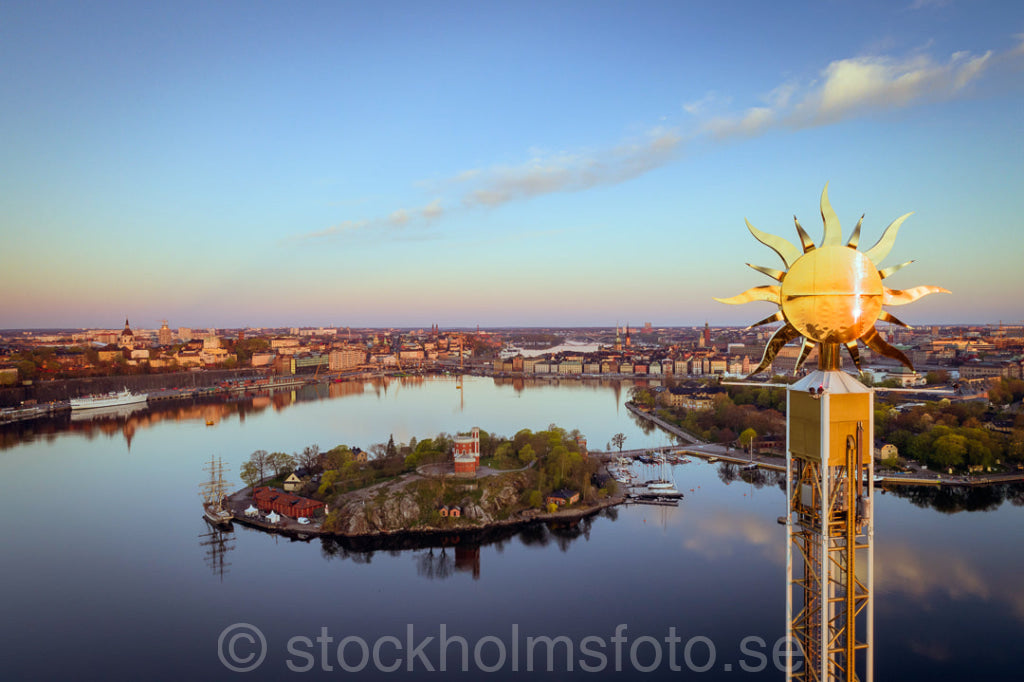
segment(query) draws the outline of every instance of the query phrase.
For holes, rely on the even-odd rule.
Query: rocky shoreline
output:
[[[424,525],[382,529],[363,526],[352,530],[335,531],[323,529],[322,522],[299,524],[297,520],[282,516],[280,523],[272,524],[260,517],[247,517],[243,511],[252,503],[252,488],[245,487],[228,496],[228,506],[236,523],[266,532],[306,541],[318,538],[334,540],[353,549],[408,549],[449,544],[485,542],[511,535],[521,529],[537,523],[558,524],[575,524],[588,517],[596,515],[625,501],[625,494],[618,493],[589,505],[549,512],[532,509],[523,510],[510,518],[481,520],[463,516],[455,525],[444,527]],[[380,484],[350,494],[350,503],[358,503],[389,484]],[[414,473],[399,482],[404,485],[418,478]]]

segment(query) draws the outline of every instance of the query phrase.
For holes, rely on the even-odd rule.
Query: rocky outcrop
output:
[[[331,530],[346,535],[361,535],[409,530],[424,530],[439,527],[445,520],[438,515],[439,495],[431,492],[438,482],[411,477],[343,496],[332,504],[331,518],[325,526]],[[506,519],[520,510],[520,501],[526,485],[526,476],[519,473],[479,478],[474,484],[465,487],[463,499],[458,503],[462,508],[462,519],[454,522],[459,526],[478,527]]]

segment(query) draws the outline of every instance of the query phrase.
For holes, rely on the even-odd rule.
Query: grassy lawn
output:
[[[517,458],[504,458],[490,457],[488,458],[481,458],[480,464],[496,470],[512,470],[521,468],[525,465]]]

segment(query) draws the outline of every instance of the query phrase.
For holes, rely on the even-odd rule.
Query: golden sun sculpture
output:
[[[932,293],[951,293],[946,289],[935,286],[919,286],[904,290],[889,289],[882,284],[883,280],[912,261],[881,269],[877,267],[890,253],[900,226],[911,213],[899,217],[888,226],[877,243],[865,252],[857,251],[863,214],[846,245],[841,244],[842,233],[839,221],[829,202],[826,184],[821,196],[820,208],[824,226],[824,235],[821,245],[817,247],[794,215],[795,226],[801,241],[802,251],[786,239],[760,231],[745,220],[747,227],[755,238],[776,252],[789,270],[782,271],[747,263],[752,268],[778,281],[779,285],[754,287],[734,297],[714,300],[729,304],[740,304],[755,301],[770,301],[780,306],[778,312],[752,325],[748,329],[775,322],[784,322],[767,343],[761,362],[750,377],[768,368],[781,348],[798,337],[802,337],[802,344],[794,371],[799,371],[816,343],[821,344],[822,368],[838,369],[838,345],[845,345],[856,367],[860,369],[858,340],[877,353],[893,358],[912,369],[910,361],[903,353],[886,342],[874,327],[878,320],[909,327],[881,307],[884,305],[904,305]]]

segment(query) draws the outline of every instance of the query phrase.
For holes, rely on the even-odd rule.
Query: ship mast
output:
[[[209,480],[200,485],[200,494],[203,498],[204,502],[208,505],[215,511],[220,512],[223,508],[223,500],[227,493],[227,485],[224,476],[225,466],[221,458],[211,456],[210,462],[203,467],[205,471],[209,472]]]

